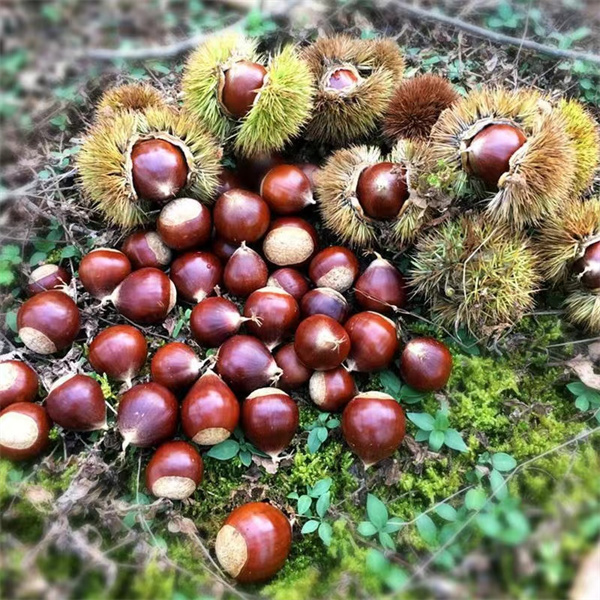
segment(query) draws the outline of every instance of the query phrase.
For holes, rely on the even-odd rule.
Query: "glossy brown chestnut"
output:
[[[114,291],[111,298],[118,312],[127,318],[137,323],[143,324],[158,323],[162,322],[175,305],[177,298],[177,294],[175,286],[165,273],[156,268],[148,267],[132,272]]]
[[[45,403],[48,416],[57,424],[67,430],[85,432],[106,428],[106,405],[101,386],[97,381],[86,375],[76,374],[62,377],[53,384],[47,397]]]
[[[222,281],[223,269],[221,262],[213,253],[197,251],[187,253],[174,260],[170,272],[170,277],[176,288],[179,295],[184,299],[190,302],[199,302],[214,293],[215,289]]]
[[[243,335],[236,335],[225,342],[220,348],[217,355],[217,372],[235,392],[247,394],[257,389],[276,384],[281,374],[281,370],[277,365],[273,357],[267,348],[261,341],[254,337]]]
[[[239,247],[239,244],[234,244],[220,237],[215,237],[211,245],[211,249],[214,254],[221,260],[223,264],[226,264],[233,254]]]
[[[202,346],[211,348],[220,346],[224,342],[238,332],[242,323],[247,320],[240,315],[239,308],[232,302],[222,297],[217,296],[204,299],[193,308],[190,319],[190,329],[196,341]]]
[[[393,219],[398,215],[404,203],[408,199],[409,193],[406,181],[406,171],[402,165],[389,162],[381,162],[366,168],[361,174],[359,178],[356,192],[358,201],[367,215],[375,219]]]
[[[305,220],[295,217],[282,217],[273,222],[263,242],[263,254],[268,261],[278,266],[300,266],[308,262],[317,250],[318,246],[318,239],[316,229]]]
[[[524,133],[517,127],[507,124],[494,124],[486,127],[473,138],[467,150],[467,169],[482,180],[488,188],[493,189],[497,187],[500,177],[510,169],[510,157],[527,141]]]
[[[85,290],[96,298],[103,299],[109,297],[119,284],[131,273],[132,269],[131,263],[125,254],[117,250],[106,248],[101,248],[92,251],[83,257],[80,263],[78,272],[79,278]]]
[[[308,206],[315,203],[310,179],[304,173],[298,166],[287,164],[273,167],[265,176],[261,183],[260,194],[273,213],[280,215],[288,215],[298,213]]]
[[[6,407],[0,414],[0,457],[12,460],[27,460],[38,456],[46,447],[49,441],[49,434],[52,424],[44,407],[30,402],[18,402]]]
[[[313,372],[300,362],[294,348],[294,343],[289,343],[278,350],[274,356],[275,360],[277,364],[283,372],[278,382],[278,386],[285,391],[290,391],[299,388],[309,380]]]
[[[204,468],[202,458],[196,449],[189,443],[182,441],[171,441],[163,444],[154,452],[146,468],[145,477],[147,489],[156,497],[178,500],[186,499],[192,495],[202,480]]]
[[[368,311],[355,314],[346,322],[345,327],[350,339],[352,349],[347,362],[350,371],[371,372],[386,368],[392,361],[399,347],[395,323],[388,318],[378,313]]]
[[[115,325],[100,332],[91,343],[89,349],[89,362],[98,374],[104,373],[113,379],[130,383],[133,377],[137,375],[144,365],[147,357],[147,343],[143,334],[133,326],[127,325]]]
[[[224,193],[217,199],[213,211],[214,225],[218,235],[232,243],[239,244],[244,241],[251,243],[257,241],[263,237],[269,226],[270,220],[270,211],[268,206],[261,197],[254,193],[240,189],[233,189]]]
[[[357,393],[356,385],[353,377],[342,365],[336,368],[328,371],[317,371],[311,377],[309,383],[309,395],[314,404],[318,406],[320,410],[332,412],[341,410]]]
[[[188,169],[186,159],[181,149],[171,143],[161,139],[149,139],[135,143],[131,153],[133,185],[138,196],[148,201],[162,203],[176,196],[187,183]]]
[[[151,376],[153,381],[165,387],[175,393],[179,393],[187,391],[199,377],[202,363],[192,348],[183,343],[177,342],[171,342],[158,349],[151,361]]]
[[[139,231],[128,236],[124,241],[122,247],[122,251],[130,260],[133,269],[138,269],[146,267],[152,267],[162,269],[166,268],[170,264],[172,257],[172,253],[170,249],[155,231]]]
[[[243,583],[259,582],[269,579],[279,571],[285,563],[291,547],[292,537],[291,527],[285,515],[278,509],[268,504],[260,502],[252,502],[239,507],[230,514],[217,535],[215,549],[219,563],[228,574]]]
[[[266,69],[260,64],[245,60],[241,60],[232,64],[224,73],[224,81],[221,96],[221,101],[229,115],[237,119],[243,118],[251,109],[258,93],[263,85],[264,79],[267,73]]]
[[[355,296],[358,303],[363,309],[384,313],[391,313],[396,308],[402,308],[406,305],[407,289],[405,281],[401,273],[388,261],[379,257],[370,263],[370,264],[356,282],[355,287]]]
[[[244,187],[242,180],[237,173],[227,168],[223,168],[219,176],[219,184],[216,191],[214,198],[217,198],[224,193],[231,189]]]
[[[330,73],[326,83],[326,88],[340,92],[348,91],[349,89],[354,87],[358,82],[359,78],[358,74],[353,70],[346,68],[339,68]]]
[[[43,291],[54,290],[59,290],[69,284],[71,280],[71,275],[63,268],[54,264],[46,264],[40,266],[32,271],[28,278],[28,283],[26,289],[28,295],[32,296]]]
[[[186,396],[181,407],[181,420],[184,434],[199,445],[215,445],[227,439],[235,429],[239,422],[240,410],[239,402],[233,392],[221,378],[212,371],[208,371],[198,379]]]
[[[405,347],[401,354],[400,361],[400,372],[405,382],[410,386],[419,391],[436,391],[442,389],[448,381],[451,374],[453,362],[451,353],[443,343],[433,338],[417,338],[410,341]]]
[[[0,411],[12,404],[24,402],[32,402],[36,397],[38,393],[39,381],[37,374],[30,366],[23,362],[18,360],[7,360],[0,363]]]
[[[345,408],[342,417],[342,432],[345,439],[352,450],[363,462],[366,468],[391,456],[401,444],[405,435],[405,418],[404,411],[393,397],[381,392],[365,392],[354,397]]]
[[[300,310],[298,304],[294,298],[282,289],[277,287],[271,288],[265,287],[253,292],[248,298],[244,307],[244,316],[248,319],[246,326],[249,332],[264,342],[270,350],[277,346],[294,332],[300,320]]]
[[[247,438],[259,449],[275,458],[290,444],[298,427],[299,421],[299,411],[296,403],[284,391],[274,388],[262,388],[253,392],[243,401],[241,414],[242,428]]]
[[[177,250],[186,250],[207,244],[210,240],[212,229],[212,218],[208,208],[193,198],[177,198],[166,205],[162,210],[157,220],[157,231],[164,243],[170,248]]]
[[[57,291],[46,291],[35,295],[26,301],[19,309],[17,315],[17,322],[18,334],[27,348],[39,354],[51,354],[69,347],[75,339],[80,329],[80,315],[76,304],[67,294]]]
[[[242,187],[259,192],[260,184],[267,172],[275,166],[287,163],[280,153],[262,153],[248,157],[242,157],[237,160],[238,174],[241,178],[244,184]]]
[[[176,398],[171,391],[159,384],[151,382],[137,385],[126,392],[120,399],[117,410],[117,427],[124,440],[124,446],[131,445],[139,447],[149,447],[163,442],[173,437],[177,427],[179,406]]]
[[[328,316],[334,319],[340,323],[344,323],[348,316],[350,311],[349,304],[342,294],[337,291],[330,288],[321,287],[309,291],[301,300],[300,305],[302,317],[306,318],[310,316],[320,314]]]
[[[298,270],[291,268],[280,268],[273,272],[269,277],[266,284],[267,287],[278,287],[292,295],[298,303],[305,294],[309,291],[310,287],[309,283],[305,276],[301,274]]]
[[[312,260],[309,267],[309,277],[317,287],[326,287],[331,288],[339,292],[343,292],[351,288],[359,273],[359,264],[355,254],[346,248],[339,246],[332,246],[320,251]]]
[[[574,273],[578,276],[579,280],[584,287],[590,290],[596,290],[600,289],[600,241],[589,245],[586,249],[583,256],[576,261],[573,267]]]
[[[304,365],[312,369],[320,371],[328,370],[338,367],[347,357],[350,351],[350,339],[344,327],[330,317],[323,315],[314,315],[303,320],[299,325],[296,331],[294,345],[297,356]]]
[[[238,249],[237,249],[227,263],[225,267],[223,276],[224,284],[228,292],[236,296],[244,297],[248,296],[256,290],[265,286],[268,278],[268,269],[264,260],[252,249],[247,247],[244,241]]]

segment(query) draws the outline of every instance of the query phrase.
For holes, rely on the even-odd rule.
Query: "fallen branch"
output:
[[[556,48],[530,40],[513,37],[462,21],[462,20],[439,13],[432,12],[414,5],[408,4],[399,0],[391,0],[391,3],[401,11],[419,18],[438,22],[455,27],[474,36],[490,40],[495,43],[506,44],[535,51],[539,53],[559,58],[579,60],[600,65],[600,55],[579,51]]]

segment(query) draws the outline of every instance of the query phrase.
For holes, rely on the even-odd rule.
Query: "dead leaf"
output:
[[[600,374],[597,374],[594,370],[594,364],[590,359],[585,357],[582,355],[578,355],[578,356],[566,363],[566,364],[579,378],[587,387],[600,391]]]

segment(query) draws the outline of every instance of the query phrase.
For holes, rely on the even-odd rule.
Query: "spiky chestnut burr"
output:
[[[160,107],[166,105],[166,99],[162,93],[151,85],[144,83],[134,83],[116,86],[109,89],[101,97],[97,107],[97,118],[110,116],[117,112],[130,110],[133,111],[143,111],[150,107]]]
[[[324,224],[344,243],[357,247],[367,248],[396,245],[404,246],[413,240],[421,228],[434,214],[436,209],[442,210],[446,205],[446,200],[433,203],[423,194],[423,166],[426,161],[426,149],[424,143],[401,140],[394,148],[389,156],[383,156],[378,147],[356,146],[336,151],[315,177],[319,207]],[[391,218],[375,218],[371,215],[391,216]]]
[[[460,97],[448,80],[433,74],[427,74],[405,80],[397,87],[387,108],[384,124],[384,134],[389,140],[396,141],[402,139],[407,139],[427,141],[432,129],[442,112],[453,105]]]
[[[485,205],[489,214],[499,221],[519,228],[540,223],[543,218],[555,212],[573,191],[576,155],[564,116],[552,110],[549,101],[533,90],[509,90],[488,87],[471,92],[442,114],[432,129],[429,154],[431,175],[437,182],[435,187],[440,196],[449,195],[471,201],[475,198],[485,199]]]
[[[307,127],[307,138],[321,142],[341,146],[363,138],[373,132],[382,119],[392,94],[395,83],[401,78],[404,68],[404,61],[400,50],[394,40],[385,38],[372,40],[353,39],[344,35],[319,39],[303,50],[302,56],[307,62],[317,85],[314,109]]]
[[[255,41],[236,33],[229,33],[218,36],[213,36],[199,46],[187,61],[182,82],[184,97],[184,108],[204,123],[213,134],[223,141],[231,139],[236,153],[243,156],[253,156],[282,149],[287,142],[298,134],[309,116],[312,105],[313,85],[310,71],[293,46],[287,46],[269,58],[258,53]]]
[[[78,156],[79,177],[83,193],[89,203],[100,211],[108,222],[127,229],[145,223],[153,202],[163,203],[177,195],[188,195],[207,203],[212,203],[219,181],[221,150],[212,137],[193,116],[165,107],[150,107],[143,112],[125,111],[116,114],[110,119],[100,119],[88,132]]]
[[[534,306],[534,299],[540,280],[537,270],[536,257],[527,240],[520,234],[490,221],[483,215],[466,215],[454,221],[450,221],[422,236],[417,243],[410,273],[410,283],[416,295],[422,296],[429,305],[434,320],[443,325],[454,328],[465,327],[477,335],[488,335],[513,323]]]

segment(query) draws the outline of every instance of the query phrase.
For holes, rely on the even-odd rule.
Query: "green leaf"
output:
[[[314,532],[318,529],[320,522],[316,520],[308,520],[303,526],[301,530],[301,534],[306,535],[304,534],[309,534]]]
[[[332,478],[325,478],[320,480],[312,487],[309,495],[314,498],[317,498],[330,490],[333,481]]]
[[[420,401],[424,398],[426,394],[415,389],[404,383],[401,390],[399,400],[403,401],[406,404],[414,404]]]
[[[416,521],[416,525],[419,532],[424,541],[428,544],[434,544],[437,540],[437,527],[431,518],[426,514],[421,514]]]
[[[467,452],[468,448],[459,432],[455,429],[448,429],[445,433],[444,440],[444,444],[448,447],[455,450],[462,452]]]
[[[296,501],[299,497],[298,493],[296,492],[292,492],[285,496],[289,499],[296,499]]]
[[[307,514],[310,509],[312,503],[312,499],[307,495],[303,495],[298,499],[297,506],[298,514],[302,515]]]
[[[404,524],[401,519],[393,518],[388,521],[383,530],[387,533],[394,533],[398,531],[402,528]]]
[[[443,519],[447,521],[452,522],[456,520],[457,516],[457,512],[455,508],[448,504],[444,503],[437,505],[435,509],[435,513]]]
[[[416,442],[421,442],[428,441],[430,436],[430,432],[425,430],[419,429],[416,434],[414,438]]]
[[[135,525],[136,521],[136,517],[137,513],[135,511],[131,511],[127,513],[123,519],[123,525],[129,529],[130,529]]]
[[[434,426],[436,430],[444,431],[448,429],[449,425],[449,420],[446,412],[438,411],[435,416],[434,422]]]
[[[363,521],[358,525],[357,530],[359,534],[365,537],[371,537],[377,533],[377,528],[369,521]]]
[[[399,378],[396,374],[389,370],[386,370],[378,374],[382,386],[385,392],[395,398],[399,398],[402,387],[402,383]]]
[[[385,577],[385,583],[392,591],[396,592],[402,589],[407,583],[409,579],[408,574],[404,570],[399,567],[392,565],[389,569],[388,573]]]
[[[390,566],[389,562],[381,551],[372,548],[368,550],[366,558],[366,563],[367,569],[373,573],[383,576],[388,572]]]
[[[501,471],[511,471],[518,465],[515,459],[507,453],[500,452],[492,455],[491,460],[493,466],[496,470]]]
[[[500,521],[495,514],[491,514],[483,513],[476,516],[476,523],[483,533],[489,537],[493,538],[497,537],[501,530],[502,526]]]
[[[487,501],[487,497],[485,491],[481,488],[473,488],[468,491],[465,496],[465,505],[468,510],[472,510],[477,511],[482,509],[485,505]]]
[[[330,524],[326,522],[321,522],[318,530],[318,534],[321,539],[326,546],[330,546],[332,538],[333,530]]]
[[[61,251],[61,258],[64,259],[76,257],[80,257],[80,252],[78,248],[72,245],[71,245],[64,247]]]
[[[575,405],[577,409],[583,412],[589,410],[590,403],[586,395],[581,395],[576,398]]]
[[[239,453],[240,462],[241,461],[244,466],[249,467],[252,461],[252,454],[248,450],[244,450]]]
[[[385,548],[390,550],[395,551],[395,544],[392,538],[389,534],[384,531],[380,531],[378,536],[380,544]]]
[[[239,443],[234,440],[228,439],[220,443],[211,447],[204,455],[223,461],[229,460],[238,454],[239,448]]]
[[[367,501],[367,514],[369,519],[378,530],[381,530],[386,524],[388,520],[388,511],[384,503],[372,494],[368,494]]]
[[[29,265],[32,266],[36,266],[39,264],[44,262],[47,258],[47,254],[46,252],[38,251],[40,252],[36,252],[30,257],[29,261]]]
[[[573,382],[567,385],[567,388],[573,395],[578,396],[585,392],[588,388],[583,383],[578,381],[579,382]]]
[[[432,451],[437,451],[440,449],[444,442],[445,435],[443,431],[435,430],[430,433],[429,440],[429,445]]]
[[[489,477],[492,490],[498,500],[501,500],[507,496],[508,492],[504,478],[500,472],[494,469],[490,473]]]
[[[14,244],[7,244],[0,249],[0,256],[3,258],[19,258],[20,260],[20,255],[21,251],[19,246]]]
[[[323,518],[327,512],[330,506],[330,492],[327,492],[320,496],[316,504],[316,511],[319,516]]]
[[[340,424],[340,423],[339,419],[329,419],[326,424],[327,428],[329,429],[333,429],[337,428]]]
[[[313,454],[317,452],[321,446],[321,442],[317,434],[317,429],[312,429],[309,433],[307,441],[307,446],[310,454]]]
[[[434,417],[426,413],[408,413],[407,415],[410,421],[414,423],[418,427],[423,430],[428,431],[433,431],[435,424]]]
[[[322,443],[326,441],[328,437],[328,431],[326,427],[317,427],[315,431],[320,442]]]

